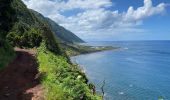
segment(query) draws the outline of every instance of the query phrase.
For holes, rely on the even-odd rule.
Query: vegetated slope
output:
[[[72,65],[74,64],[70,63],[68,58],[62,50],[58,43],[58,42],[50,28],[45,24],[37,17],[27,9],[25,5],[19,0],[1,0],[0,3],[0,8],[4,2],[6,9],[2,9],[6,12],[7,18],[11,19],[9,22],[11,27],[6,30],[6,28],[1,28],[0,30],[4,31],[5,29],[5,34],[1,40],[1,44],[3,41],[9,45],[9,47],[7,46],[2,45],[0,46],[0,50],[1,48],[9,55],[9,53],[4,50],[8,50],[10,46],[9,43],[13,46],[15,46],[23,48],[38,48],[38,52],[36,58],[37,56],[38,61],[35,60],[37,59],[33,59],[33,62],[37,62],[39,66],[33,66],[34,68],[39,68],[38,70],[41,78],[41,82],[44,88],[45,94],[45,99],[48,100],[96,100],[101,99],[100,96],[95,95],[94,87],[92,84],[88,84],[87,78],[86,78],[84,72],[83,74],[77,65]],[[21,71],[22,74],[19,74],[21,68],[19,67],[22,67],[26,72],[28,67],[30,68],[31,64],[30,62],[25,64],[24,62],[29,60],[29,55],[24,54],[24,58],[25,59],[21,60],[17,58],[12,62],[10,66],[15,66],[15,64],[19,64],[15,67],[9,67],[11,72],[11,75],[16,73],[20,76],[24,75],[25,73]],[[3,76],[8,74],[8,72],[4,74],[0,74],[0,75],[3,79]],[[4,68],[0,71],[0,72],[4,73],[3,71],[8,70]],[[17,19],[13,22],[11,17],[13,17]],[[32,78],[35,77],[35,73],[34,74],[30,74]],[[11,82],[15,82],[13,81],[8,80],[7,83],[9,82],[9,87]],[[27,72],[36,72],[36,69],[32,70],[34,71],[29,71]],[[1,90],[0,93],[2,93],[2,95],[5,90]],[[12,14],[13,10],[15,13],[14,17]],[[11,92],[13,92],[7,88],[4,88]],[[9,60],[5,62],[7,63],[8,61],[8,64],[10,60]],[[31,84],[30,80],[27,82]],[[9,21],[5,21],[4,23],[8,22]],[[7,9],[11,8],[11,10]],[[5,66],[4,63],[3,66]],[[0,53],[2,56],[1,52]]]
[[[61,52],[60,48],[58,44],[58,42],[53,33],[49,27],[50,26],[46,25],[43,23],[25,6],[21,0],[12,0],[11,3],[12,6],[15,11],[16,20],[12,28],[8,33],[6,37],[6,38],[11,45],[14,46],[30,48],[37,47],[41,45],[39,44],[43,41],[45,41],[46,45],[49,50],[53,51],[57,54],[61,54]]]
[[[39,26],[41,24],[37,21],[39,20],[30,12],[27,9],[25,5],[23,5],[22,1],[18,0],[12,0],[11,3],[12,6],[13,4],[13,9],[15,10],[17,22],[16,20],[15,23],[10,31],[7,35],[7,38],[9,42],[10,43],[14,46],[27,47],[32,47],[40,45],[35,43],[35,42],[39,43],[42,39],[41,35],[39,31],[41,30]],[[34,37],[38,39],[31,39],[33,38],[35,38]],[[30,38],[28,37],[32,37]],[[34,41],[32,40],[36,40]]]
[[[39,64],[39,70],[41,73],[45,73],[45,75],[43,78],[42,82],[46,89],[47,90],[46,94],[47,100],[101,100],[101,97],[96,94],[95,91],[95,87],[93,84],[89,84],[87,83],[88,81],[84,73],[80,70],[78,65],[74,65],[67,62],[67,58],[63,56],[57,55],[59,56],[54,55],[53,52],[48,51],[42,42],[42,45],[38,48],[38,52],[37,57]]]
[[[47,19],[47,20],[52,29],[58,37],[59,37],[64,41],[74,43],[83,43],[85,42],[70,31],[66,30],[64,27],[60,26],[52,20],[48,18]]]
[[[11,61],[15,55],[14,56],[14,52],[12,48],[6,40],[5,38],[9,31],[13,25],[15,20],[15,12],[11,4],[10,5],[11,1],[12,0],[1,0],[0,3],[0,69],[6,65],[7,65],[7,63]]]
[[[85,42],[73,33],[70,31],[59,25],[55,22],[49,18],[44,17],[44,16],[37,12],[32,10],[29,11],[31,11],[36,15],[38,16],[36,17],[40,17],[38,18],[42,20],[42,21],[47,23],[55,34],[60,40],[60,41],[70,43],[83,43]]]

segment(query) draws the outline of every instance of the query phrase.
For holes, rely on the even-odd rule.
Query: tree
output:
[[[7,41],[6,43],[6,36],[10,30],[13,25],[15,21],[15,10],[13,8],[11,2],[12,4],[13,0],[0,0],[0,68],[4,67],[12,58],[14,55],[14,53],[12,48],[8,43]]]
[[[13,0],[0,0],[0,36],[1,40],[0,38],[1,41],[4,37],[5,39],[5,37],[7,33],[11,28],[14,23],[15,19],[15,11],[12,6],[11,4]]]

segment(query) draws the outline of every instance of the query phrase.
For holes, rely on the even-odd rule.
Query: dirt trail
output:
[[[44,100],[43,93],[43,89],[41,85],[40,84],[38,79],[36,79],[36,75],[38,74],[38,69],[35,56],[35,50],[30,50],[15,48],[15,49],[17,56],[14,60],[14,61],[10,63],[7,67],[2,70],[0,70],[0,100]]]

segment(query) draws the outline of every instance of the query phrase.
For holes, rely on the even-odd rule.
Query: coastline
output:
[[[70,57],[79,55],[83,54],[87,54],[97,52],[105,51],[110,50],[118,49],[121,47],[106,46],[92,46],[88,45],[76,44],[61,43],[60,44],[60,45],[63,51],[65,51],[68,57],[69,56]]]
[[[167,71],[168,66],[170,62],[167,58],[169,58],[169,52],[170,48],[166,46],[170,43],[170,42],[159,41],[155,42],[155,41],[150,42],[143,41],[139,42],[120,42],[114,43],[116,42],[105,44],[108,45],[117,45],[121,46],[121,48],[116,50],[83,55],[72,57],[72,61],[77,63],[81,65],[82,69],[84,69],[87,76],[90,82],[95,83],[96,89],[99,93],[100,95],[101,90],[101,86],[98,85],[99,83],[100,85],[103,79],[107,79],[107,83],[106,83],[108,87],[105,87],[105,93],[108,94],[104,97],[109,100],[113,100],[115,98],[119,98],[123,100],[124,100],[126,96],[130,99],[136,98],[136,100],[143,100],[148,98],[154,99],[152,100],[157,99],[162,96],[163,99],[167,99],[170,98],[168,94],[169,94],[169,83],[168,79],[169,71]],[[145,90],[147,86],[151,90]],[[159,90],[163,93],[156,92],[155,91]],[[158,88],[154,89],[156,88],[153,86],[157,86]],[[155,85],[155,83],[160,83],[158,84]],[[97,44],[95,45],[101,45],[99,44],[95,43]],[[161,86],[165,86],[166,87],[161,87]]]
[[[102,52],[107,51],[120,49],[120,47],[106,46],[87,46],[94,49],[93,50],[84,52],[81,52],[74,55],[69,55],[70,60],[71,58],[72,57],[73,57],[81,55],[89,54],[98,52]],[[88,84],[92,86],[93,93],[94,93],[102,97],[102,94],[96,92],[96,85],[93,83],[89,82],[89,79],[86,74],[84,70],[85,69],[83,69],[80,67],[82,66],[77,63],[71,60],[71,63],[74,65],[78,66],[79,70],[80,68],[81,73],[84,77],[86,80],[86,84]]]
[[[94,53],[107,51],[119,49],[120,48],[113,48],[115,47],[111,48],[109,48],[105,47],[107,48],[103,49],[91,51],[87,52],[89,51],[85,52],[83,52],[79,54],[71,55],[70,57],[78,56],[81,55]]]

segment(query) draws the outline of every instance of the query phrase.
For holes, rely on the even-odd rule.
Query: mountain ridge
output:
[[[47,23],[49,27],[50,25],[51,30],[54,32],[58,39],[60,39],[60,41],[68,43],[82,43],[86,42],[84,41],[80,38],[70,31],[66,29],[62,26],[61,26],[51,19],[47,17],[45,17],[40,13],[31,9],[29,10],[32,12],[44,22],[46,22],[46,25]]]

